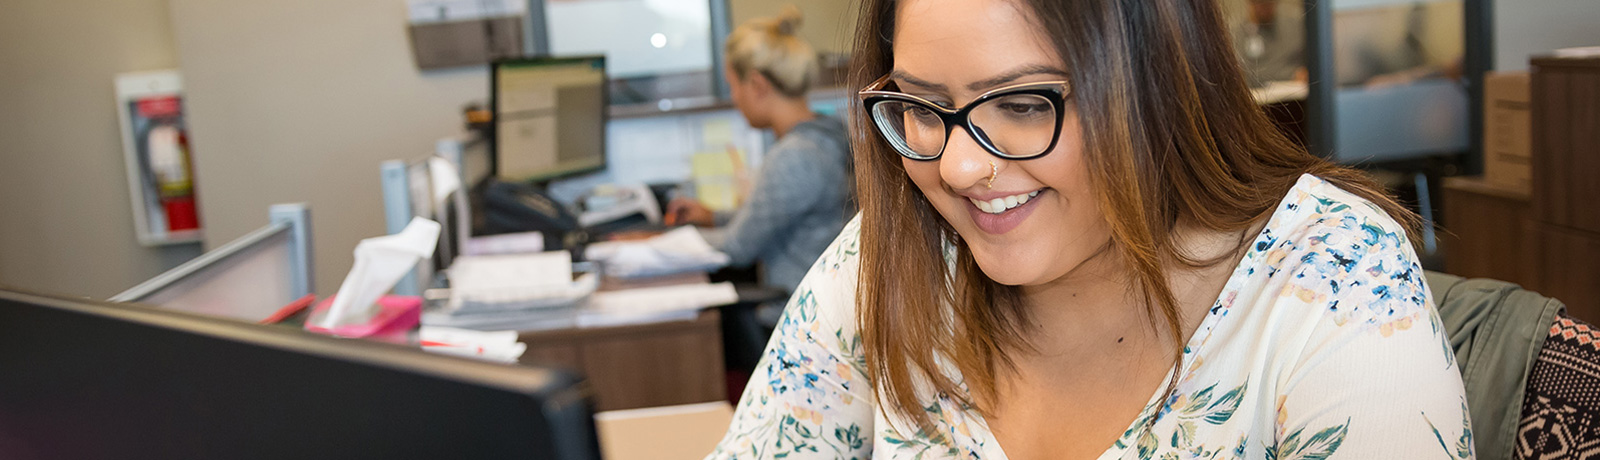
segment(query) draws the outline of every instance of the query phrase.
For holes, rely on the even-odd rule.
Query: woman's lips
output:
[[[982,211],[970,200],[963,197],[962,201],[976,226],[983,232],[995,235],[1007,233],[1021,224],[1033,211],[1039,201],[1044,198],[1049,189],[1042,189],[1038,196],[1033,196],[1028,202],[998,214],[993,214]]]

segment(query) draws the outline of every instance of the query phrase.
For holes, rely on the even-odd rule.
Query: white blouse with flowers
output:
[[[1121,437],[1104,451],[1100,459],[1289,459],[1473,458],[1474,452],[1460,374],[1405,231],[1375,205],[1308,174],[1291,189],[1238,264],[1222,292],[1184,350],[1176,391],[1166,404],[1155,404],[1163,391],[1158,391]],[[944,396],[921,401],[942,436],[927,436],[891,411],[880,411],[864,368],[863,350],[855,323],[859,216],[817,261],[788,304],[785,315],[745,391],[728,432],[709,459],[834,458],[931,459],[1006,459],[981,416]]]

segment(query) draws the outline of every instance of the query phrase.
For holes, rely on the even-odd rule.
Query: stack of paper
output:
[[[544,250],[544,235],[539,232],[523,232],[488,236],[472,237],[467,240],[465,247],[462,251],[466,256],[481,255],[536,253]]]
[[[603,327],[694,320],[703,308],[731,304],[737,302],[737,295],[732,283],[696,283],[690,284],[600,292],[594,294],[576,308],[455,314],[437,310],[423,312],[422,323],[426,326],[443,326],[481,330],[507,330],[526,331],[571,328]]]
[[[478,330],[539,330],[576,327],[579,307],[492,311],[458,313],[440,306],[432,308],[425,308],[419,321],[425,326],[451,327]]]
[[[450,295],[446,310],[453,314],[464,314],[567,307],[574,305],[598,288],[599,278],[593,274],[585,274],[574,281],[570,254],[564,251],[552,251],[543,253],[478,256],[465,256],[457,259],[449,269]]]
[[[459,257],[448,271],[451,289],[429,291],[430,298],[444,300],[424,310],[421,320],[424,325],[487,330],[515,330],[569,327],[575,324],[576,310],[599,286],[600,275],[593,273],[582,273],[574,279],[570,253],[561,250],[542,253]]]
[[[723,282],[712,284],[691,284],[595,293],[581,311],[576,320],[578,327],[601,327],[683,320],[693,320],[703,308],[736,303],[738,297],[732,283]]]
[[[420,329],[419,335],[424,350],[437,353],[471,357],[503,363],[515,363],[526,350],[526,344],[518,342],[518,334],[514,331],[498,331],[488,332],[433,326],[425,326]]]
[[[700,282],[597,292],[601,276],[597,273],[582,273],[574,280],[571,256],[565,251],[532,254],[465,256],[458,258],[448,272],[451,289],[429,291],[429,297],[440,301],[422,313],[423,325],[483,330],[538,330],[578,327],[598,327],[694,319],[702,308],[735,303],[738,297],[731,283],[711,284]],[[601,262],[606,274],[626,279],[709,270],[727,264],[728,256],[711,248],[692,228],[683,228],[640,242],[599,243],[588,247],[588,257]]]
[[[636,278],[662,276],[695,271],[710,271],[726,265],[730,261],[727,255],[713,248],[691,227],[682,227],[642,241],[616,241],[591,244],[585,251],[587,259],[601,262],[606,275],[621,278]]]

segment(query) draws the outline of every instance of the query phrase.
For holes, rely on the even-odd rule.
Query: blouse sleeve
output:
[[[1419,264],[1405,235],[1387,215],[1347,214],[1310,235],[1311,244],[1320,248],[1300,255],[1302,261],[1287,274],[1290,280],[1275,309],[1321,309],[1315,320],[1302,324],[1305,340],[1277,376],[1276,438],[1266,442],[1266,459],[1474,458],[1474,451],[1462,381],[1443,325],[1436,313]]]
[[[786,306],[784,314],[744,392],[726,436],[706,459],[823,459],[871,457],[874,409],[871,383],[867,380],[859,336],[854,325],[859,218],[858,215],[815,263]]]

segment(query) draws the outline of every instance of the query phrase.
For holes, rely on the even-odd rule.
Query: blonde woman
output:
[[[779,17],[753,20],[738,27],[726,40],[725,71],[735,105],[753,128],[772,129],[778,140],[767,152],[746,200],[720,228],[701,231],[712,245],[730,256],[734,265],[746,265],[760,260],[763,264],[762,283],[791,292],[814,261],[842,229],[852,210],[849,203],[853,178],[846,129],[840,119],[814,114],[805,97],[817,80],[819,71],[818,56],[811,46],[794,34],[801,21],[800,10],[789,4]],[[669,204],[669,215],[680,217],[677,222],[711,226],[719,219],[705,207],[692,200],[680,199]]]

